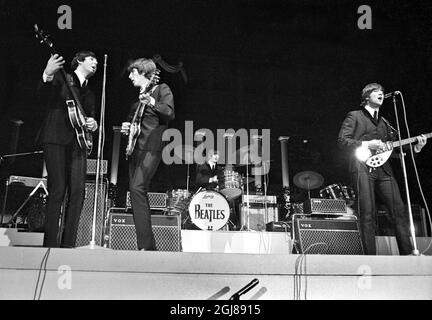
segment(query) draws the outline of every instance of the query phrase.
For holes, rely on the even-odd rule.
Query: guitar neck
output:
[[[403,139],[400,141],[395,141],[391,144],[393,144],[393,147],[397,147],[412,143],[417,141],[417,137],[412,138]],[[432,136],[432,132],[431,133],[423,134],[427,137],[425,138],[431,138]]]

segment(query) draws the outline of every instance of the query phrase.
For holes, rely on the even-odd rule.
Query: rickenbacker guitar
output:
[[[63,68],[61,68],[60,71],[62,77],[67,87],[71,97],[74,99],[69,99],[65,101],[68,110],[68,114],[70,122],[75,131],[77,140],[80,147],[87,152],[88,156],[91,153],[93,145],[93,139],[92,134],[86,127],[86,116],[81,104],[75,92],[73,91],[69,81],[68,80],[68,76]],[[34,29],[37,37],[41,42],[48,46],[52,55],[56,54],[57,52],[53,43],[53,42],[48,39],[49,36],[44,33],[44,31],[38,28],[37,24],[35,24]]]
[[[383,165],[389,158],[394,148],[415,142],[417,141],[417,137],[404,139],[400,141],[394,141],[386,142],[384,148],[377,150],[371,150],[366,147],[359,147],[356,151],[356,155],[357,159],[361,161],[366,163],[369,167],[378,167]],[[432,132],[425,134],[426,138],[432,138]]]
[[[137,108],[131,121],[128,138],[128,143],[126,147],[126,159],[132,155],[137,140],[141,132],[141,120],[145,110],[146,104],[140,102]],[[145,95],[149,93],[159,81],[159,76],[160,70],[156,69],[151,76],[148,84],[144,92],[140,93],[140,97]]]

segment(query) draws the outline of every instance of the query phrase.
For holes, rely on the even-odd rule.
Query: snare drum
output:
[[[223,177],[221,182],[219,185],[219,189],[222,194],[228,199],[230,200],[238,198],[243,192],[243,178],[238,172],[230,170],[225,170],[223,173]]]
[[[204,190],[194,195],[189,204],[189,214],[192,221],[197,227],[203,230],[218,230],[225,226],[229,219],[230,209],[228,202],[224,196],[217,191],[209,190]]]
[[[340,184],[333,184],[321,189],[319,193],[321,198],[332,199],[343,199],[343,191]]]

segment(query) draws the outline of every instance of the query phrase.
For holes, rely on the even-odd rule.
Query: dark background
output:
[[[68,62],[77,50],[90,49],[96,53],[99,61],[98,72],[89,82],[100,102],[103,76],[103,55],[108,54],[106,93],[106,140],[103,158],[111,160],[113,126],[120,125],[125,119],[130,103],[138,95],[123,70],[130,59],[158,55],[173,66],[182,61],[187,77],[187,83],[180,73],[161,72],[161,79],[171,87],[175,97],[176,119],[169,125],[184,132],[184,120],[194,121],[194,130],[201,128],[218,129],[271,129],[271,168],[269,178],[269,192],[277,195],[281,190],[281,160],[279,135],[291,136],[288,147],[290,182],[294,196],[301,198],[304,192],[293,184],[293,175],[306,170],[315,171],[324,177],[323,187],[338,182],[348,184],[347,156],[337,149],[336,140],[340,126],[347,112],[359,107],[361,89],[369,82],[379,82],[389,91],[400,90],[405,98],[408,125],[412,136],[432,131],[430,122],[432,95],[429,81],[432,69],[432,4],[428,1],[288,1],[254,0],[206,1],[202,0],[94,1],[0,1],[1,41],[0,59],[0,154],[40,150],[33,140],[43,119],[44,108],[37,103],[35,89],[49,56],[48,50],[36,41],[33,31],[34,22],[51,34],[51,39]],[[150,188],[154,192],[164,192],[173,188],[186,188],[186,165],[165,166],[162,162]],[[2,183],[10,174],[39,177],[42,172],[42,156],[37,154],[6,161],[0,167]],[[432,156],[432,147],[428,144],[416,159],[424,194],[428,199],[432,188],[430,160]],[[366,3],[372,8],[373,30],[359,30],[357,8]],[[57,9],[62,3],[72,7],[72,30],[59,30]],[[422,203],[411,160],[407,157],[407,168],[412,203]],[[127,166],[123,156],[124,140],[121,151],[118,184],[121,195],[127,187]],[[396,126],[393,104],[387,98],[381,113]],[[22,120],[17,149],[13,150],[13,120]],[[402,105],[398,103],[403,138],[407,136],[403,118]],[[400,164],[396,159],[394,166],[398,178],[402,178]],[[96,147],[90,158],[96,158]]]

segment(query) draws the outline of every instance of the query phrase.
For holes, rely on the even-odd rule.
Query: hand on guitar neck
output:
[[[62,56],[61,56],[57,54],[53,54],[55,55],[51,55],[50,59],[48,61],[44,71],[45,75],[49,77],[53,77],[60,69],[62,69],[65,62],[65,61]]]

